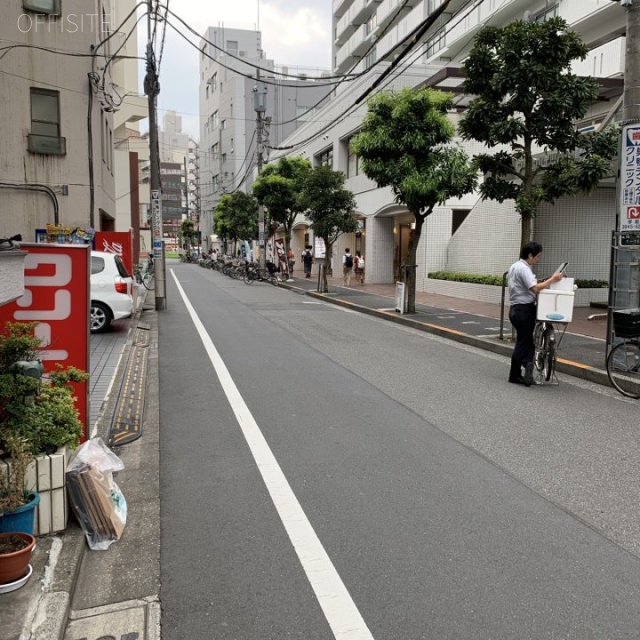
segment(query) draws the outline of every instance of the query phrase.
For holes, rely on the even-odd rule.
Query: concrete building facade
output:
[[[365,0],[333,0],[333,57],[335,74],[368,72],[352,82],[338,88],[334,97],[312,121],[301,126],[282,146],[293,147],[273,155],[304,155],[316,165],[330,160],[334,169],[343,171],[347,178],[346,185],[356,196],[361,233],[341,237],[333,254],[339,258],[345,247],[362,250],[366,257],[368,283],[388,283],[399,277],[411,236],[411,216],[404,207],[396,203],[390,189],[380,189],[360,172],[357,158],[349,151],[349,139],[358,132],[367,109],[364,102],[354,109],[355,100],[366,91],[404,49],[403,39],[412,34],[443,2],[439,0],[387,0],[372,2]],[[574,66],[575,73],[597,76],[602,86],[600,99],[577,127],[592,131],[619,117],[624,67],[625,12],[618,3],[607,0],[479,0],[473,3],[452,0],[419,43],[378,89],[398,89],[405,86],[429,86],[454,92],[458,111],[450,115],[455,122],[470,99],[459,92],[463,81],[459,69],[473,45],[473,38],[484,25],[502,26],[516,19],[542,20],[555,15],[564,17],[590,47],[589,59]],[[426,222],[418,249],[417,290],[431,291],[428,273],[439,270],[501,275],[519,254],[520,221],[511,202],[482,201],[475,193],[437,208]],[[592,197],[564,198],[553,206],[543,206],[535,222],[535,237],[542,240],[545,250],[539,271],[543,273],[563,260],[571,260],[574,277],[592,280],[607,280],[609,275],[609,249],[611,232],[615,225],[616,198],[615,179],[606,180]],[[481,145],[457,140],[471,156],[482,151]],[[302,244],[302,237],[294,238],[294,249]],[[326,122],[337,122],[327,131]],[[339,118],[350,109],[348,118]]]
[[[0,5],[0,39],[17,46],[4,51],[0,84],[4,116],[0,121],[0,138],[4,142],[0,168],[0,237],[21,233],[24,241],[34,241],[36,229],[46,229],[47,224],[59,224],[71,229],[128,230],[132,227],[133,210],[137,207],[137,159],[132,160],[128,146],[129,137],[138,135],[136,123],[146,116],[146,103],[134,94],[138,91],[138,68],[136,60],[114,59],[114,55],[137,56],[135,1],[131,0],[37,0],[11,0]]]
[[[266,89],[265,136],[265,147],[278,145],[302,123],[311,117],[318,106],[332,90],[322,82],[310,82],[295,68],[277,67],[262,51],[261,32],[210,26],[201,42],[199,102],[200,124],[199,183],[201,210],[201,225],[204,247],[208,248],[213,227],[213,212],[222,195],[238,189],[249,191],[257,167],[256,122],[254,95],[258,81],[256,67],[260,67],[260,90]],[[269,159],[266,151],[263,155],[265,164]]]

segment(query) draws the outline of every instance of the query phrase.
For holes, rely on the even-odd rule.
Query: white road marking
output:
[[[225,364],[185,293],[172,268],[171,273],[217,375],[251,451],[271,497],[336,640],[374,640],[372,635],[306,516],[260,429],[238,390]]]

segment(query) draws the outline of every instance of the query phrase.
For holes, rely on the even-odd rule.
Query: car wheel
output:
[[[104,333],[109,327],[112,320],[112,312],[107,306],[102,303],[92,301],[91,305],[90,320],[90,333]]]

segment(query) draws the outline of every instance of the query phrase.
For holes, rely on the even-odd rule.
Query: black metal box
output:
[[[630,309],[613,310],[613,316],[614,332],[617,337],[626,338],[640,337],[640,308],[632,308]]]

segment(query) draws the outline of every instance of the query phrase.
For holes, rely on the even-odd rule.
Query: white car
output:
[[[90,296],[91,294],[90,327],[90,333],[101,333],[107,331],[112,321],[130,317],[134,308],[134,300],[133,296],[134,284],[133,278],[128,272],[120,257],[112,253],[92,251],[91,256]]]

